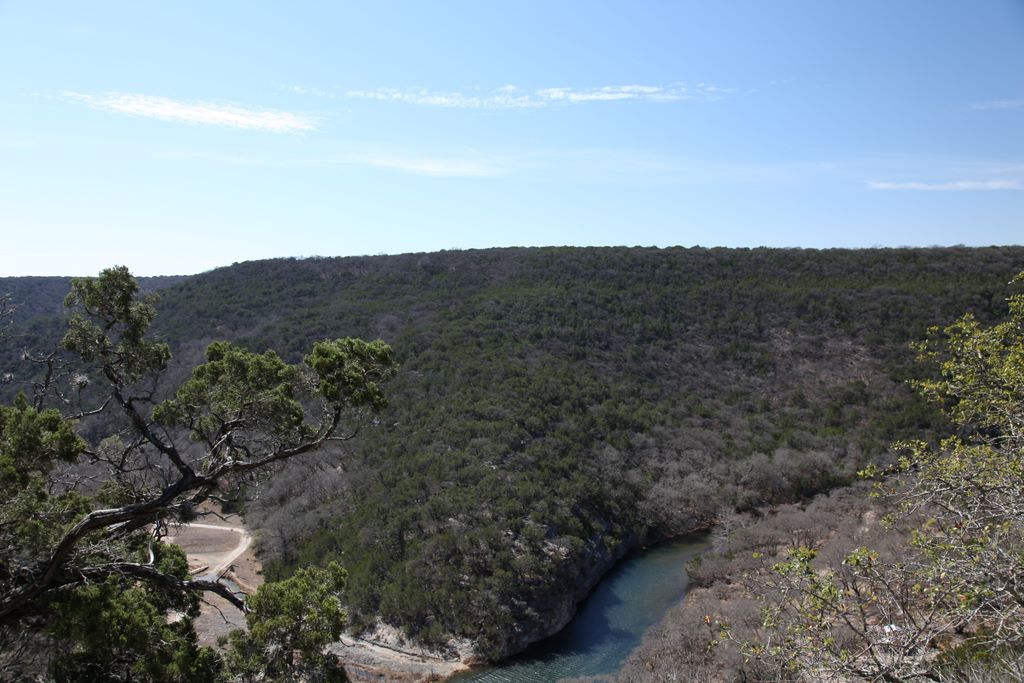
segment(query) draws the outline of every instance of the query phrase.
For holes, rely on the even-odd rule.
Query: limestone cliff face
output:
[[[524,590],[522,597],[513,607],[515,618],[514,626],[500,646],[497,658],[502,659],[518,653],[533,643],[558,633],[572,620],[580,603],[588,596],[607,572],[631,550],[639,545],[639,538],[635,533],[609,545],[606,535],[594,534],[575,558],[569,555],[558,566],[555,576],[541,583],[537,587]]]
[[[553,545],[550,552],[560,555],[564,560],[552,577],[546,577],[533,588],[525,588],[513,608],[515,619],[513,628],[508,632],[496,656],[492,651],[489,658],[493,661],[503,659],[521,652],[532,644],[554,635],[566,627],[575,616],[580,603],[587,598],[605,576],[623,557],[643,544],[657,543],[675,537],[707,531],[711,527],[705,520],[693,520],[674,534],[659,533],[642,537],[635,532],[630,532],[617,541],[607,542],[612,537],[610,524],[603,528],[604,533],[595,533],[575,557],[564,548]],[[485,663],[487,659],[471,640],[462,639],[449,650],[461,661],[471,666]]]
[[[479,666],[515,655],[534,643],[556,634],[568,625],[575,615],[581,602],[586,599],[606,574],[628,553],[640,545],[641,537],[631,532],[619,541],[613,541],[608,527],[592,536],[576,554],[551,542],[549,549],[551,556],[561,559],[554,574],[531,586],[525,586],[511,608],[515,618],[513,625],[497,648],[492,643],[485,656],[479,642],[464,638],[452,639],[442,651],[425,648],[411,641],[398,629],[380,624],[331,650],[340,657],[353,680],[389,680],[415,682],[444,679],[465,668]]]

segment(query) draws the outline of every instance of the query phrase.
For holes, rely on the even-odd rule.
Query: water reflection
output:
[[[508,683],[551,682],[565,677],[606,676],[616,672],[631,650],[638,645],[645,630],[661,620],[666,610],[685,596],[688,580],[684,568],[687,562],[706,548],[709,541],[704,537],[690,538],[661,545],[632,555],[619,564],[599,585],[582,606],[576,617],[563,631],[493,668],[459,676],[452,680],[462,683]]]

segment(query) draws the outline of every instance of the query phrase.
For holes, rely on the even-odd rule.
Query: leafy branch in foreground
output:
[[[280,582],[264,584],[248,601],[249,612],[247,616],[248,632],[236,629],[227,637],[231,646],[225,658],[228,671],[246,681],[322,681],[345,680],[344,672],[324,656],[324,647],[338,640],[347,620],[347,615],[338,597],[345,587],[347,575],[337,563],[331,562],[326,568],[310,567],[300,569],[291,577]]]
[[[272,473],[280,463],[322,447],[330,440],[351,438],[362,421],[386,404],[381,385],[394,374],[395,363],[386,343],[346,339],[317,342],[302,364],[287,364],[271,350],[261,354],[221,341],[209,345],[205,361],[168,398],[160,383],[171,357],[168,346],[145,336],[155,314],[155,296],[139,297],[136,281],[125,268],[111,268],[96,278],[75,279],[65,303],[73,312],[62,346],[80,361],[74,369],[64,358],[36,389],[34,402],[20,396],[11,406],[0,406],[0,632],[5,644],[42,627],[55,637],[81,641],[87,627],[74,634],[75,617],[131,622],[96,610],[101,603],[112,610],[125,589],[143,591],[136,604],[151,604],[160,616],[173,609],[192,617],[199,593],[213,592],[244,609],[243,600],[218,580],[190,579],[184,562],[160,562],[173,551],[159,542],[167,524],[191,519],[200,503],[221,499],[247,480]],[[95,407],[64,415],[69,403],[58,382],[68,379],[87,386]],[[93,415],[101,420],[107,436],[94,443],[77,433],[75,420]],[[169,627],[164,618],[139,625],[139,632],[159,635]],[[150,666],[126,653],[126,668]],[[134,641],[140,648],[155,638],[139,638]],[[118,659],[111,654],[106,663],[115,667]],[[84,373],[100,378],[90,382]]]

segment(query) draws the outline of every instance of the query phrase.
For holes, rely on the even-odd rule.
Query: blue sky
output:
[[[0,199],[1,275],[94,273],[106,265],[123,262],[139,274],[193,273],[243,260],[281,256],[373,254],[516,245],[659,245],[844,247],[1022,243],[1024,235],[1024,3],[1020,0],[928,1],[570,2],[156,3],[0,2]]]

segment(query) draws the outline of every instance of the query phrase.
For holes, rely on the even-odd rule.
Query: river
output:
[[[449,680],[461,683],[507,683],[552,682],[565,677],[602,676],[616,673],[628,655],[640,642],[644,632],[662,619],[667,609],[684,597],[689,583],[684,568],[689,561],[708,547],[710,542],[707,536],[696,536],[669,542],[632,554],[619,563],[600,583],[593,593],[581,606],[576,616],[564,630],[548,639],[536,643],[520,654],[494,667],[463,674]]]

